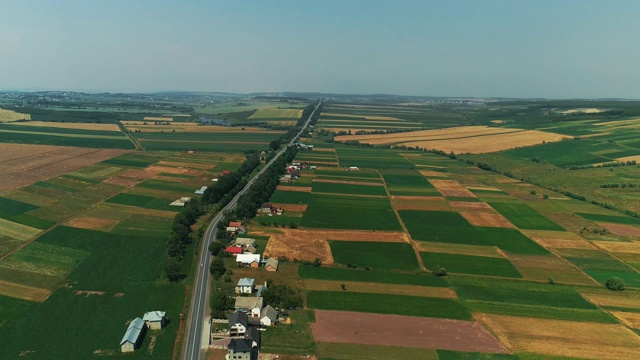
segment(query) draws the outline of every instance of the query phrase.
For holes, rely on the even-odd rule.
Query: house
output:
[[[226,231],[240,234],[244,234],[246,233],[246,229],[244,226],[240,225],[241,226],[230,226],[226,227]]]
[[[267,290],[267,285],[266,280],[264,284],[265,285],[258,285],[254,288],[256,288],[256,296],[261,298],[263,291]]]
[[[252,246],[256,247],[256,240],[251,238],[247,238],[239,237],[235,239],[235,245],[246,247],[247,246]]]
[[[257,250],[254,246],[250,245],[249,245],[245,247],[244,253],[247,253],[254,254]]]
[[[350,167],[349,166],[349,171],[359,171],[359,168],[354,166]]]
[[[235,288],[235,292],[241,294],[250,294],[253,292],[254,288],[254,279],[250,278],[241,278],[238,282]]]
[[[249,339],[232,339],[227,346],[228,352],[226,356],[226,360],[258,360],[258,348],[253,346],[253,341]]]
[[[176,200],[172,202],[168,205],[173,206],[183,207],[187,204],[185,203],[180,200]]]
[[[278,266],[279,262],[276,258],[270,257],[272,258],[267,259],[265,266],[265,270],[268,271],[273,271],[271,272],[277,271]]]
[[[276,214],[278,215],[282,215],[284,211],[282,208],[278,208],[277,210],[276,208]]]
[[[138,317],[136,317],[129,325],[123,338],[120,343],[121,348],[121,352],[133,352],[137,348],[138,348],[144,337],[146,330],[146,324],[144,320]]]
[[[238,296],[235,300],[235,308],[236,312],[239,311],[246,313],[250,317],[255,318],[259,318],[260,316],[263,305],[263,297],[242,297]]]
[[[187,153],[189,154],[193,154],[196,152],[193,150],[188,150]]]
[[[200,189],[195,191],[195,194],[203,195],[206,190],[209,187],[205,186],[202,186]]]
[[[238,254],[236,258],[236,262],[241,264],[245,266],[248,266],[252,268],[258,268],[260,263],[260,258],[262,257],[258,254],[248,254],[244,253],[246,254]]]
[[[230,246],[225,249],[226,254],[227,253],[232,254],[242,254],[243,252],[243,251],[242,247],[238,246]]]
[[[229,336],[232,337],[244,336],[249,326],[248,315],[244,312],[237,311],[232,314],[227,316],[229,323]]]
[[[299,178],[300,176],[299,170],[295,169],[291,169],[289,172],[289,173],[291,176],[291,178]]]
[[[264,326],[274,326],[276,323],[278,315],[278,313],[274,308],[269,305],[266,305],[261,311],[260,320],[260,324]]]
[[[252,347],[258,348],[259,350],[260,344],[260,331],[255,327],[249,327],[246,332],[244,338],[252,341]]]
[[[273,208],[272,204],[268,203],[266,203],[261,206],[261,212],[265,213],[269,213],[273,212]]]
[[[312,165],[308,168],[311,170],[317,169],[317,166],[313,165]]]
[[[237,227],[242,226],[242,222],[238,221],[231,221],[228,226],[233,227]]]
[[[159,330],[166,325],[166,311],[151,311],[153,312],[148,312],[144,314],[143,319],[145,322],[147,327],[152,330]]]

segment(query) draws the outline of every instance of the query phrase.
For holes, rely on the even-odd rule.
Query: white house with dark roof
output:
[[[138,317],[136,317],[129,325],[123,338],[120,343],[121,348],[121,352],[133,352],[137,348],[138,348],[144,337],[146,330],[146,324],[144,320]]]
[[[266,305],[261,311],[260,320],[260,324],[264,326],[272,326],[276,324],[278,313],[274,308],[269,305]]]
[[[235,292],[239,294],[250,294],[253,292],[254,288],[254,279],[250,278],[241,278],[238,282],[235,288]]]
[[[229,323],[229,336],[231,337],[244,336],[246,332],[249,327],[248,317],[246,313],[237,311],[232,314],[227,316]]]
[[[144,314],[143,319],[149,329],[154,330],[159,330],[166,325],[166,311],[152,311],[152,312],[148,312]]]

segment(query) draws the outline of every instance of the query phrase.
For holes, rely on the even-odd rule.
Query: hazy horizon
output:
[[[596,1],[400,1],[324,1],[319,3],[288,1],[261,2],[257,1],[225,2],[191,1],[187,3],[136,1],[85,2],[77,1],[46,1],[12,2],[0,0],[4,12],[0,16],[0,48],[5,56],[0,57],[0,89],[25,91],[56,90],[95,92],[142,92],[179,91],[244,93],[267,92],[314,92],[344,94],[388,94],[418,96],[535,98],[640,98],[640,71],[636,64],[640,62],[640,49],[632,45],[640,30],[636,17],[640,3],[629,1],[600,2]]]

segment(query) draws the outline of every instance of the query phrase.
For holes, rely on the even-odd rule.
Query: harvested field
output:
[[[633,226],[629,225],[619,224],[610,223],[598,222],[598,224],[613,233],[618,235],[636,237],[640,237],[640,227]]]
[[[369,186],[375,186],[382,187],[385,185],[381,183],[369,182],[352,181],[342,180],[320,179],[313,179],[313,182],[322,183],[346,184],[354,185]]]
[[[416,242],[417,249],[421,252],[446,253],[447,254],[456,254],[474,256],[492,257],[499,258],[504,258],[499,252],[499,249],[494,246],[484,246],[461,244],[431,242]]]
[[[587,249],[596,250],[596,247],[588,241],[573,233],[567,232],[535,230],[522,230],[522,233],[534,240],[539,244],[545,247],[559,249]]]
[[[328,240],[355,241],[406,242],[402,232],[393,232],[342,230],[329,230],[323,229],[322,231],[297,229],[290,229],[280,228],[277,233],[253,232],[251,234],[262,235],[266,235],[270,237],[269,241],[264,252],[265,257],[273,256],[277,258],[282,257],[292,259],[307,260],[312,261],[316,258],[321,259],[324,264],[331,264],[334,262]]]
[[[516,227],[499,213],[477,212],[461,212],[461,214],[471,225],[476,226],[486,227],[509,228],[514,228]]]
[[[593,303],[599,306],[635,309],[640,309],[640,293],[627,291],[615,293],[605,289],[606,290],[594,291],[585,291],[581,293],[582,296]]]
[[[132,169],[129,169],[120,174],[120,176],[143,180],[150,179],[152,178],[157,174],[149,171]]]
[[[481,211],[485,210],[491,212],[495,212],[491,206],[483,202],[478,202],[456,201],[450,201],[449,204],[455,208],[458,209],[470,210],[477,211]]]
[[[331,291],[342,291],[341,285],[344,284],[346,289],[351,292],[372,293],[391,294],[428,297],[435,298],[456,298],[456,294],[452,289],[444,287],[437,287],[378,283],[364,282],[342,281],[321,280],[311,279],[304,279],[304,288],[308,290]]]
[[[169,121],[169,122],[173,121],[173,118],[171,117],[144,117],[144,120],[147,121]]]
[[[112,230],[119,222],[115,220],[83,216],[85,217],[75,217],[68,221],[63,225],[65,225],[77,228],[87,229],[94,230],[98,230],[108,232]]]
[[[5,281],[0,280],[0,295],[15,298],[38,302],[43,302],[51,295],[51,291],[48,290]]]
[[[454,180],[439,180],[433,179],[429,181],[443,196],[458,197],[477,197],[473,193],[464,187]]]
[[[610,252],[617,252],[631,254],[640,254],[640,243],[636,242],[624,242],[602,241],[592,241],[591,243],[598,247]]]
[[[288,191],[301,192],[312,192],[312,187],[293,186],[279,185],[276,188],[276,190]]]
[[[64,174],[129,152],[125,150],[107,149],[97,149],[70,147],[0,143],[0,193],[12,190],[43,180]]]
[[[320,148],[314,147],[313,152],[327,152],[336,153],[335,148]]]
[[[421,174],[426,177],[449,177],[449,175],[443,172],[430,170],[419,170],[420,174]]]
[[[468,186],[470,187],[466,187],[470,190],[490,191],[498,192],[502,192],[502,190],[494,187],[478,186]]]
[[[311,324],[311,329],[315,340],[319,342],[346,343],[398,346],[432,349],[442,349],[472,352],[507,353],[508,351],[501,343],[478,322],[457,320],[413,317],[405,316],[317,310],[315,314],[316,322]]]
[[[419,210],[442,211],[454,211],[453,207],[448,203],[446,202],[445,198],[437,196],[391,196],[392,207],[396,210]]]
[[[285,211],[296,212],[305,212],[308,206],[307,204],[282,204],[272,203],[272,206],[277,208],[281,208]]]
[[[526,130],[507,128],[494,128],[486,126],[465,126],[453,128],[432,130],[425,130],[401,133],[389,134],[361,135],[350,135],[338,136],[335,140],[342,141],[353,140],[374,145],[394,145],[417,146],[424,148],[441,150],[448,153],[452,151],[457,154],[466,153],[489,153],[524,146],[536,145],[544,142],[554,142],[573,137],[564,135],[534,130]]]
[[[156,165],[160,166],[178,168],[189,168],[194,169],[207,170],[211,169],[215,166],[214,165],[195,163],[176,162],[163,160],[157,162]]]
[[[42,230],[38,229],[14,222],[4,219],[0,218],[0,235],[8,237],[14,239],[24,241],[28,240],[36,236],[42,232]]]
[[[189,171],[189,169],[183,168],[170,167],[164,166],[152,165],[145,168],[144,171],[146,171],[158,173],[179,174],[184,174]]]
[[[624,326],[616,324],[605,324],[532,318],[487,314],[476,314],[476,318],[489,327],[496,336],[514,352],[529,352],[556,356],[573,357],[591,359],[635,359],[640,358],[640,337]]]
[[[0,123],[3,122],[9,122],[19,120],[30,120],[30,114],[25,114],[16,112],[12,110],[0,109]]]
[[[637,329],[640,329],[640,313],[636,313],[619,311],[612,311],[611,314],[618,318],[621,322],[629,327]]]
[[[128,179],[115,176],[117,177],[110,177],[104,180],[103,182],[109,184],[117,185],[126,187],[130,187],[134,186],[140,182],[139,180]]]
[[[67,123],[57,122],[35,121],[29,121],[27,122],[13,123],[13,125],[45,127],[68,129],[90,130],[99,131],[109,131],[120,132],[120,128],[116,124],[82,123]]]
[[[597,283],[567,261],[561,258],[554,256],[542,256],[520,255],[510,254],[506,257],[522,275],[526,279],[541,281],[547,281],[550,276],[557,282],[587,285],[596,285]]]

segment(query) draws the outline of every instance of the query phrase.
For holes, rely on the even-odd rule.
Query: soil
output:
[[[110,231],[112,229],[118,224],[118,221],[114,220],[98,218],[94,217],[74,217],[65,224],[66,225],[77,228],[96,230]]]
[[[307,204],[280,204],[272,203],[272,206],[278,208],[282,208],[286,213],[287,211],[294,212],[305,212],[308,206]]]
[[[460,197],[477,197],[474,194],[454,180],[437,180],[433,179],[429,181],[443,196]]]
[[[476,226],[486,227],[509,228],[517,228],[503,216],[497,213],[479,212],[462,212],[461,214],[471,225]]]
[[[183,174],[187,172],[189,170],[185,168],[181,168],[162,166],[152,165],[145,168],[145,171],[160,173],[179,174]]]
[[[315,313],[316,323],[310,323],[314,339],[318,342],[348,343],[409,347],[431,349],[440,349],[470,352],[508,353],[507,349],[489,332],[479,322],[393,315],[317,310]]]
[[[137,180],[128,179],[115,176],[117,177],[110,177],[104,180],[104,183],[122,186],[126,187],[130,187],[134,186],[140,182]]]
[[[640,227],[630,226],[632,225],[616,224],[610,223],[598,222],[599,225],[610,231],[615,234],[625,236],[640,237]]]
[[[312,192],[312,188],[310,187],[294,186],[278,185],[276,189],[278,190],[287,191],[306,192]]]

